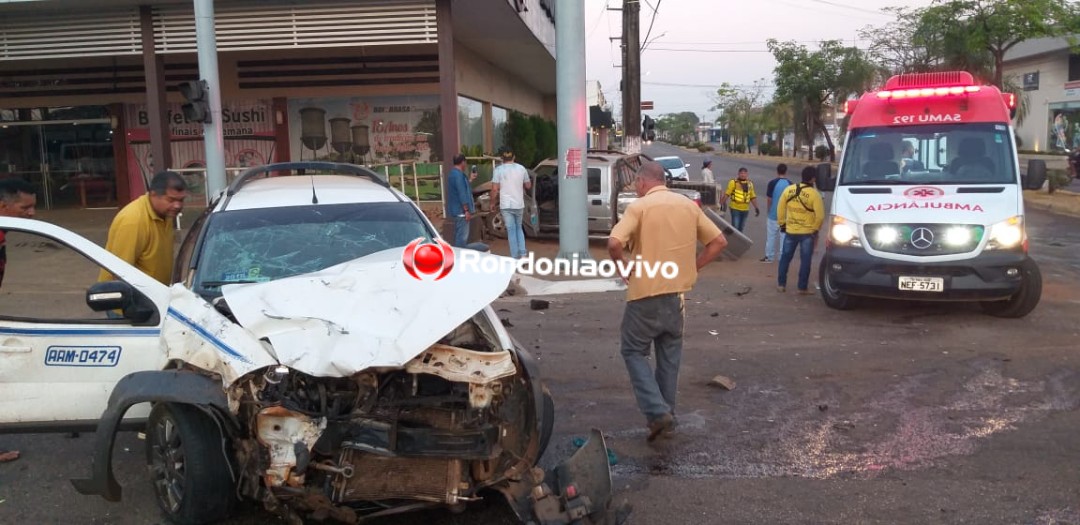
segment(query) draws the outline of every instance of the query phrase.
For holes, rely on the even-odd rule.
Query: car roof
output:
[[[653,158],[653,160],[657,161],[661,160],[674,159],[681,160],[681,158],[677,156],[661,156]]]
[[[253,209],[313,205],[313,189],[318,201],[316,205],[329,204],[389,202],[397,202],[402,200],[396,192],[366,178],[346,175],[292,175],[263,178],[252,180],[244,184],[228,201],[228,210]],[[224,204],[219,202],[218,209]]]

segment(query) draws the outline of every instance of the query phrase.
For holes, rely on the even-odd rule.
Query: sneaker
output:
[[[666,413],[649,422],[648,425],[649,434],[647,438],[647,442],[652,442],[663,433],[673,430],[674,426],[674,419],[671,414]]]
[[[773,260],[767,257],[763,257],[763,258],[759,260],[759,262],[768,263],[772,263],[773,261]]]
[[[17,460],[20,456],[19,451],[0,451],[0,463],[9,462]]]
[[[799,295],[811,295],[815,292],[813,292],[807,289],[802,289],[798,290],[798,292]]]
[[[786,292],[786,287],[784,286],[777,286],[777,292],[783,293]]]

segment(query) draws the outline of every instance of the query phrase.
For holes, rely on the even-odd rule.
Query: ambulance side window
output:
[[[79,252],[56,240],[33,232],[11,230],[6,233],[6,266],[0,290],[0,319],[17,320],[29,322],[73,322],[82,323],[107,322],[107,313],[92,311],[86,304],[86,290],[98,280],[100,266]]]

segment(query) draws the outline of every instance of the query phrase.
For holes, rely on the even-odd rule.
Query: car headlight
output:
[[[1024,245],[1026,251],[1026,235],[1022,216],[1015,216],[991,226],[987,249],[1015,249]]]
[[[835,244],[843,246],[861,247],[861,241],[859,237],[858,224],[839,216],[833,216],[832,223],[830,230],[830,238]]]

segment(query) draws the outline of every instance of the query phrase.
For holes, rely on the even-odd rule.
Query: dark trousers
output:
[[[786,286],[789,267],[797,247],[800,253],[800,262],[797,285],[799,290],[807,290],[816,238],[813,234],[792,234],[788,233],[785,237],[778,272],[778,286]]]
[[[677,387],[683,342],[684,310],[682,294],[666,294],[627,302],[621,326],[621,351],[639,408],[649,422],[667,413],[674,414],[677,395]],[[655,346],[656,362],[655,371],[649,364],[650,346]]]

